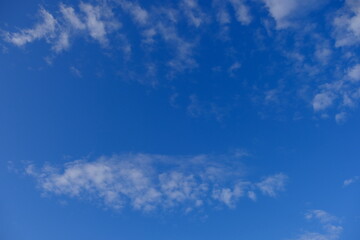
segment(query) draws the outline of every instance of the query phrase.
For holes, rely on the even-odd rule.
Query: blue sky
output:
[[[356,0],[202,0],[159,1],[101,0],[96,1],[14,0],[0,3],[0,215],[0,240],[86,239],[93,240],[190,239],[358,240],[360,236],[360,161],[359,135],[360,69],[360,2]]]

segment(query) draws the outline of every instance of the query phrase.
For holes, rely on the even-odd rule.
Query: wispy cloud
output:
[[[340,239],[340,236],[343,230],[343,228],[340,224],[340,222],[338,218],[334,216],[323,210],[311,210],[305,214],[305,218],[310,221],[314,221],[319,223],[320,225],[320,229],[323,231],[306,231],[298,236],[298,237],[293,240],[336,240]]]
[[[336,41],[336,46],[339,47],[349,46],[356,45],[360,44],[360,5],[358,1],[350,0],[346,0],[343,9],[339,10],[338,14],[335,18],[333,24],[334,22],[334,34]]]
[[[339,112],[341,113],[337,113],[335,116],[335,121],[339,124],[345,123],[347,119],[347,113],[345,112]]]
[[[280,0],[263,0],[270,12],[271,16],[275,19],[277,26],[279,29],[288,27],[290,24],[289,19],[297,8],[297,1],[295,0],[284,1]]]
[[[321,85],[318,87],[319,91],[314,97],[312,102],[313,108],[315,112],[323,112],[328,110],[335,106],[340,110],[335,116],[335,120],[339,123],[343,123],[347,117],[347,110],[355,107],[360,98],[360,88],[359,84],[360,76],[360,64],[355,64],[347,69],[344,74],[336,80],[332,82]]]
[[[348,74],[349,79],[352,81],[360,81],[360,64],[357,64],[355,65],[349,69]]]
[[[237,61],[235,62],[228,68],[228,72],[230,76],[234,77],[235,76],[235,72],[239,70],[241,67],[241,63],[240,63]]]
[[[60,4],[60,11],[62,14],[65,20],[76,30],[83,30],[86,28],[86,24],[82,21],[76,13],[73,7],[67,6],[63,4]]]
[[[125,11],[129,13],[135,22],[141,25],[145,25],[149,23],[149,13],[143,8],[138,4],[135,2],[128,1],[122,0],[115,0],[122,8]]]
[[[318,41],[320,42],[316,44],[315,57],[318,61],[324,65],[328,63],[333,53],[332,47],[331,46],[328,41]]]
[[[346,187],[360,180],[360,176],[356,176],[345,180],[344,179],[343,186]]]
[[[197,45],[195,39],[189,39],[179,34],[178,25],[177,27],[179,15],[183,14],[191,26],[198,27],[206,22],[206,16],[202,11],[196,0],[186,0],[179,2],[178,10],[175,9],[169,6],[155,7],[150,9],[146,9],[137,3],[124,0],[116,0],[120,7],[131,16],[135,24],[139,28],[143,43],[145,43],[145,51],[149,45],[150,52],[153,52],[155,44],[166,44],[169,48],[173,50],[167,65],[171,70],[170,77],[175,72],[182,72],[186,70],[196,68],[198,64],[193,56],[194,50]]]
[[[164,40],[166,42],[172,46],[175,50],[175,54],[174,54],[172,59],[167,64],[176,71],[183,71],[186,69],[192,69],[197,67],[198,65],[196,61],[193,57],[194,46],[196,45],[196,42],[192,42],[184,39],[178,35],[176,28],[171,25],[168,25],[160,23],[157,26],[158,31]]]
[[[70,69],[71,72],[77,77],[81,78],[82,76],[82,75],[81,71],[77,68],[73,66],[71,66]]]
[[[102,156],[93,161],[79,160],[67,163],[61,169],[47,164],[38,170],[33,164],[27,166],[26,173],[36,179],[39,187],[44,193],[83,199],[93,199],[100,200],[105,206],[115,209],[121,209],[129,206],[136,210],[147,211],[158,209],[180,209],[187,212],[204,207],[224,205],[232,208],[236,206],[240,198],[248,198],[255,201],[257,193],[273,197],[284,190],[287,177],[283,174],[276,174],[254,182],[246,179],[245,169],[237,155],[228,155],[216,156],[208,155],[186,156],[172,156],[141,154],[127,154],[125,155],[115,155],[110,157]]]
[[[23,29],[18,32],[12,33],[6,32],[5,35],[5,40],[14,44],[18,46],[22,46],[28,43],[35,41],[35,40],[44,39],[48,41],[53,38],[55,37],[55,33],[57,22],[55,18],[49,12],[42,8],[41,7],[40,12],[41,21],[32,28],[24,29]]]
[[[285,189],[285,185],[288,179],[286,175],[280,173],[275,175],[264,178],[263,180],[258,183],[257,182],[257,186],[263,194],[273,197],[275,197],[276,196],[278,192],[282,191]]]
[[[203,23],[207,21],[207,17],[205,13],[202,10],[197,1],[198,0],[182,0],[180,5],[181,5],[182,8],[187,19],[188,23],[196,27],[200,27]]]
[[[103,45],[108,45],[108,40],[106,36],[109,31],[115,30],[119,28],[119,23],[115,19],[111,10],[105,6],[94,6],[85,3],[81,3],[80,8],[85,15],[85,22],[90,35],[93,38]]]
[[[284,29],[295,25],[299,21],[296,21],[303,17],[308,13],[316,9],[328,0],[306,0],[302,1],[294,0],[289,0],[285,1],[281,0],[262,0],[265,4],[269,11],[269,12],[276,22],[277,29]]]
[[[316,94],[313,100],[313,107],[315,111],[318,111],[326,109],[332,105],[334,100],[335,96],[332,92],[328,91],[327,91],[320,93]]]
[[[213,7],[216,11],[216,15],[215,17],[217,21],[221,24],[227,24],[231,22],[231,17],[229,12],[227,8],[227,5],[225,1],[217,0],[213,0]]]
[[[246,25],[250,24],[252,20],[252,16],[251,16],[249,7],[246,5],[245,0],[229,0],[234,10],[237,21],[244,25]]]
[[[87,35],[99,42],[103,46],[108,46],[108,40],[107,35],[120,27],[120,23],[115,18],[110,8],[106,5],[93,5],[81,2],[79,6],[81,12],[77,13],[73,7],[62,4],[59,6],[61,15],[55,16],[51,14],[43,8],[40,9],[40,13],[42,20],[41,22],[36,24],[33,28],[27,29],[23,29],[18,32],[13,33],[9,32],[5,32],[5,40],[18,46],[22,46],[37,40],[44,39],[53,46],[52,47],[55,52],[60,52],[69,48],[70,44],[70,39],[82,34]]]

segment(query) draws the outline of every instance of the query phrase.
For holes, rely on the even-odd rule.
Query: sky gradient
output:
[[[0,3],[0,187],[0,239],[9,240],[87,239],[92,240],[194,239],[299,240],[360,240],[360,110],[360,1],[354,0],[182,0],[178,1],[78,0],[14,0]]]

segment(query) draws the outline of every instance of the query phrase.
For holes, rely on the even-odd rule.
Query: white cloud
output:
[[[89,4],[81,3],[79,8],[85,13],[86,17],[86,25],[90,35],[92,37],[104,45],[108,45],[108,40],[106,36],[108,32],[119,28],[119,24],[113,17],[111,10],[105,7],[93,6]]]
[[[305,214],[305,218],[309,220],[311,219],[315,219],[320,221],[321,223],[326,224],[331,223],[337,220],[337,218],[331,215],[325,211],[323,210],[311,210]]]
[[[14,44],[18,46],[22,46],[28,43],[44,38],[48,40],[54,37],[57,22],[55,18],[48,12],[44,9],[42,8],[40,9],[40,13],[42,20],[43,21],[37,24],[32,28],[20,30],[19,32],[15,33],[6,33],[5,36],[5,40]]]
[[[349,68],[348,74],[348,78],[349,76],[350,80],[355,81],[360,81],[360,64],[358,64],[354,66],[350,69]]]
[[[321,63],[326,64],[328,63],[333,52],[330,46],[325,42],[321,42],[320,44],[317,44],[315,52],[315,56]]]
[[[165,42],[169,44],[174,50],[173,58],[168,63],[170,67],[176,71],[183,71],[186,69],[192,69],[197,67],[198,65],[193,56],[193,51],[195,44],[194,42],[188,41],[178,35],[176,28],[173,25],[169,24],[157,23],[156,27],[159,33]]]
[[[275,20],[276,20],[277,26],[279,29],[288,27],[290,24],[288,17],[289,18],[297,7],[298,5],[296,0],[289,0],[285,1],[281,0],[263,0],[268,8],[270,13]]]
[[[252,19],[249,8],[244,2],[244,0],[229,0],[235,12],[235,15],[237,20],[244,25],[247,25],[251,23]]]
[[[201,9],[201,8],[197,2],[197,0],[182,0],[180,4],[183,10],[188,22],[192,25],[196,27],[200,27],[205,21],[206,23],[206,16]]]
[[[284,29],[294,25],[295,20],[297,20],[311,11],[316,9],[328,0],[305,0],[301,1],[295,0],[262,0],[267,7],[271,15],[275,20],[277,29]]]
[[[284,191],[287,179],[287,176],[281,173],[275,175],[264,178],[262,181],[256,184],[257,186],[263,194],[273,197],[275,197],[279,191]]]
[[[339,79],[329,83],[323,84],[318,87],[318,93],[315,94],[312,101],[312,105],[315,112],[319,112],[324,113],[324,111],[330,110],[336,106],[338,112],[334,117],[337,123],[344,123],[348,116],[348,109],[356,107],[356,106],[360,98],[360,88],[359,84],[360,78],[360,64],[357,64],[345,70],[339,71],[336,74]]]
[[[335,119],[338,124],[341,124],[345,122],[347,118],[347,116],[346,112],[343,112],[339,113],[335,115]]]
[[[67,163],[61,168],[57,168],[47,165],[38,170],[32,165],[27,166],[26,173],[37,180],[39,188],[45,193],[82,199],[98,199],[109,208],[120,209],[130,205],[135,210],[149,211],[155,209],[164,209],[175,208],[189,211],[201,207],[221,204],[233,208],[241,197],[247,197],[256,201],[256,190],[264,194],[273,197],[280,191],[284,191],[286,176],[282,174],[270,176],[257,183],[244,180],[244,168],[235,155],[212,156],[204,155],[185,157],[177,157],[143,154],[129,154],[127,155],[115,155],[111,157],[104,156],[92,161],[80,160]]]
[[[310,220],[314,220],[320,223],[320,225],[321,231],[307,231],[297,237],[296,240],[336,240],[340,239],[340,236],[343,230],[342,226],[338,223],[341,222],[334,216],[333,216],[325,211],[321,210],[312,210],[305,214],[305,218],[310,221]]]
[[[191,202],[196,207],[201,206],[203,201],[202,197],[208,189],[208,185],[205,183],[198,182],[195,175],[176,171],[170,171],[172,172],[167,172],[159,174],[159,179],[160,191],[165,198],[164,204],[171,207],[185,202]]]
[[[81,34],[90,36],[104,46],[108,44],[107,35],[120,27],[120,23],[115,18],[110,8],[106,5],[93,5],[81,2],[79,8],[80,6],[81,13],[76,13],[73,7],[67,6],[64,4],[60,4],[60,16],[54,16],[44,9],[40,9],[40,14],[42,18],[42,22],[38,23],[32,29],[23,29],[18,32],[13,33],[5,32],[5,40],[18,46],[22,46],[37,40],[44,39],[52,45],[52,49],[56,52],[60,52],[69,48],[70,44],[70,39]]]
[[[148,11],[142,7],[137,3],[121,0],[117,0],[123,10],[130,14],[133,20],[141,29],[141,34],[143,38],[142,42],[151,45],[156,44],[155,38],[159,35],[160,39],[172,49],[172,59],[168,61],[168,65],[172,70],[180,72],[186,69],[191,69],[197,67],[197,64],[193,57],[193,50],[195,46],[195,42],[187,39],[179,35],[176,24],[178,21],[178,17],[180,10],[176,10],[168,7],[164,7],[154,8]],[[200,7],[195,0],[185,0],[180,2],[180,8],[184,13],[188,22],[193,26],[198,27],[205,22],[206,17],[204,13],[203,14]],[[154,51],[153,45],[149,48]]]
[[[345,187],[346,187],[354,183],[360,179],[360,177],[358,176],[354,176],[356,177],[353,177],[349,179],[344,180],[343,185]]]
[[[230,76],[234,76],[234,73],[240,69],[241,67],[241,63],[240,63],[237,61],[235,62],[228,68],[228,73],[229,71]]]
[[[358,1],[346,0],[344,8],[340,10],[338,15],[335,17],[333,22],[334,26],[334,34],[336,41],[336,47],[342,47],[347,46],[356,45],[360,43],[360,6]]]
[[[330,107],[333,103],[335,96],[330,92],[324,92],[316,94],[313,100],[313,103],[312,103],[314,111],[319,111],[324,110]]]
[[[249,198],[254,201],[258,200],[257,199],[256,193],[252,191],[250,191],[247,193]]]
[[[334,117],[335,121],[339,124],[344,123],[348,117],[348,113],[349,109],[356,107],[358,102],[360,98],[360,89],[357,81],[352,79],[353,78],[349,75],[353,73],[353,77],[356,77],[356,71],[352,72],[348,71],[341,79],[336,81],[319,86],[319,93],[315,94],[315,95],[312,101],[313,110],[316,112],[327,115],[328,112],[334,110],[333,108],[337,108],[337,112]],[[354,68],[350,69],[354,71]]]
[[[139,5],[137,3],[128,1],[120,0],[116,0],[124,10],[130,14],[134,20],[136,22],[141,25],[145,25],[149,23],[149,13],[143,8]]]
[[[216,10],[217,11],[216,16],[217,21],[221,24],[227,24],[231,22],[231,20],[229,12],[227,10],[225,2],[220,0],[213,0],[213,6]]]
[[[213,192],[212,197],[217,200],[224,203],[226,205],[231,208],[234,208],[239,199],[244,196],[246,191],[249,187],[250,183],[246,182],[238,182],[231,188],[225,188],[215,189]],[[251,193],[248,197],[253,200],[253,196]]]
[[[56,40],[53,44],[52,49],[56,52],[60,52],[69,48],[70,46],[70,37],[68,32],[64,31],[60,33]]]
[[[71,72],[76,76],[80,78],[82,77],[82,75],[81,71],[77,68],[73,66],[71,66],[70,69]]]
[[[65,20],[69,22],[72,27],[77,30],[84,30],[86,27],[85,23],[83,22],[75,12],[74,8],[61,4],[60,7],[60,11],[65,19]]]
[[[225,34],[226,36],[229,27],[227,25],[231,23],[231,19],[232,17],[228,9],[228,5],[229,6],[233,9],[235,15],[234,18],[243,25],[247,25],[251,23],[252,19],[252,17],[250,13],[250,9],[245,0],[229,0],[225,1],[217,0],[213,0],[212,5],[216,12],[216,19],[219,23],[221,26],[222,32],[219,34]]]

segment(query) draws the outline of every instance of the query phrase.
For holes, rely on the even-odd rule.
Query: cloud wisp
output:
[[[304,16],[311,12],[315,10],[328,1],[326,0],[306,0],[302,1],[294,0],[289,0],[285,1],[281,0],[262,0],[268,9],[269,13],[274,19],[276,23],[276,28],[280,30],[295,26],[299,19],[304,20]]]
[[[338,80],[320,85],[318,88],[318,93],[316,93],[313,99],[312,104],[313,108],[315,112],[325,112],[335,106],[337,107],[339,112],[335,116],[336,122],[341,123],[345,121],[347,116],[346,112],[350,109],[354,108],[357,104],[360,99],[360,86],[359,82],[360,78],[360,64],[356,64],[349,67],[345,72]]]
[[[334,34],[336,42],[336,46],[339,47],[358,45],[360,44],[360,5],[358,1],[352,0],[346,0],[343,8],[339,10],[337,15],[334,20]]]
[[[44,39],[52,45],[52,49],[56,52],[61,52],[68,49],[71,43],[71,39],[81,35],[88,36],[100,43],[103,47],[108,46],[108,35],[121,27],[120,23],[116,20],[110,7],[106,5],[94,5],[81,2],[79,5],[79,11],[76,11],[73,7],[62,4],[59,5],[61,15],[55,16],[51,14],[43,8],[40,9],[40,15],[42,20],[33,27],[28,29],[23,29],[17,32],[4,32],[5,40],[17,46],[23,46],[34,41]]]
[[[79,160],[67,163],[63,167],[59,168],[47,165],[39,169],[30,164],[26,168],[26,173],[35,178],[40,189],[43,193],[82,199],[90,199],[100,201],[104,206],[114,209],[121,209],[128,207],[145,212],[158,209],[163,210],[179,210],[188,212],[205,207],[213,207],[226,206],[230,208],[235,208],[241,198],[248,198],[255,201],[258,195],[263,195],[275,198],[279,192],[284,191],[287,180],[287,176],[281,173],[261,178],[257,181],[250,181],[245,178],[245,169],[236,156],[214,156],[204,155],[181,157],[175,157],[159,155],[139,154],[127,154],[125,155],[115,155],[110,157],[102,156],[93,161]]]
[[[358,181],[360,180],[360,176],[357,176],[344,180],[343,185],[343,187],[347,187],[352,184],[353,184]]]
[[[49,12],[42,8],[40,10],[40,15],[41,21],[34,26],[33,28],[23,29],[18,32],[13,33],[9,33],[9,32],[4,33],[5,40],[12,43],[17,46],[23,46],[27,44],[36,40],[43,39],[43,38],[47,40],[48,41],[54,37],[57,25],[57,22],[55,18]]]
[[[311,211],[306,212],[305,217],[307,220],[317,222],[320,226],[321,231],[306,231],[298,236],[298,237],[293,240],[336,240],[340,239],[341,234],[343,230],[343,228],[340,224],[340,220],[336,217],[323,210],[311,210]]]

